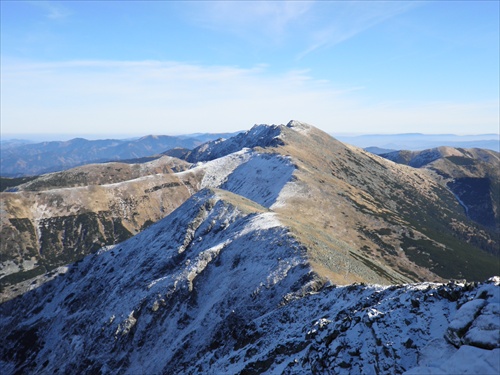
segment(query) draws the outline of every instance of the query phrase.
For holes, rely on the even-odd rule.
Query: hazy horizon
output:
[[[196,136],[196,134],[205,134],[200,132],[195,133],[177,134],[121,134],[117,133],[113,134],[98,134],[70,133],[50,134],[44,133],[24,134],[18,133],[6,134],[2,134],[1,141],[17,140],[35,142],[66,141],[78,138],[83,138],[89,140],[94,140],[115,139],[119,140],[134,139],[152,135],[159,136]],[[479,138],[483,139],[500,138],[500,133],[468,134],[459,134],[447,133],[445,134],[429,133],[359,133],[337,132],[329,134],[335,137],[351,138],[362,137],[378,136],[382,137],[419,135],[427,137],[441,137],[439,136]],[[208,133],[219,134],[219,132],[205,132]],[[240,132],[246,131],[245,129]]]

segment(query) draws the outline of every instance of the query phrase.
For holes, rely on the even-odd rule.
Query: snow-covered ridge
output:
[[[280,126],[274,125],[255,125],[250,130],[225,140],[220,139],[215,141],[211,141],[198,147],[193,150],[187,159],[187,161],[194,163],[200,161],[207,161],[216,159],[241,150],[245,148],[264,147],[276,146],[282,143],[279,138],[281,131]]]
[[[275,374],[342,373],[382,374],[457,373],[499,373],[500,336],[499,279],[495,278],[483,284],[459,282],[385,286],[357,284],[341,287],[325,283],[311,268],[310,251],[299,242],[304,239],[282,224],[289,215],[273,211],[306,187],[300,170],[294,180],[295,160],[302,170],[301,160],[249,148],[244,148],[214,160],[199,162],[191,169],[173,176],[197,192],[172,214],[125,242],[102,250],[65,269],[54,270],[46,284],[22,297],[0,305],[0,331],[8,332],[0,348],[0,368],[7,373],[58,373],[191,374],[205,373],[224,374],[265,373]],[[309,132],[308,125],[291,122],[271,139],[281,142],[295,138],[293,131]],[[267,129],[261,128],[253,137],[267,141]],[[331,262],[332,271],[340,270],[340,263]],[[226,142],[218,141],[215,149]],[[207,145],[202,151],[212,151]]]
[[[228,194],[207,189],[196,194],[171,215],[128,241],[90,256],[56,275],[53,280],[19,298],[0,305],[0,329],[8,333],[0,350],[0,364],[5,374],[20,372],[31,374],[58,372],[148,374],[175,373],[201,373],[234,374],[247,372],[277,374],[329,373],[341,374],[427,374],[468,373],[497,374],[499,370],[500,335],[500,278],[494,278],[483,284],[450,283],[446,284],[425,283],[412,285],[384,286],[358,284],[341,287],[321,285],[311,272],[302,249],[281,225],[273,212],[256,211],[244,213]]]
[[[203,177],[199,188],[220,188],[242,196],[255,202],[265,207],[269,207],[275,203],[283,188],[292,181],[292,176],[296,168],[290,158],[277,154],[259,153],[244,147],[244,149],[216,159],[206,162],[198,162],[194,168],[188,171],[178,173],[177,176],[181,178],[189,173],[203,173]]]
[[[267,125],[265,124],[255,125],[249,130],[228,139],[220,139],[208,142],[194,149],[187,158],[187,161],[194,163],[201,161],[209,161],[241,150],[245,148],[264,147],[273,147],[283,145],[282,132],[284,128],[291,129],[295,131],[304,133],[310,130],[312,126],[293,120],[286,125]]]
[[[295,120],[291,120],[286,126],[298,132],[306,133],[310,131],[312,127],[312,126],[306,123]]]
[[[24,373],[122,373],[128,374],[201,373],[234,374],[248,372],[276,374],[332,373],[395,374],[445,373],[450,368],[459,372],[498,374],[500,279],[496,278],[484,284],[466,284],[462,283],[385,286],[354,285],[342,287],[324,286],[311,270],[303,248],[280,223],[276,215],[262,207],[240,209],[241,197],[225,191],[205,189],[196,194],[170,215],[129,240],[87,257],[83,261],[51,274],[52,280],[19,298],[0,305],[0,330],[7,333],[0,351],[0,365],[5,374]],[[455,358],[452,363],[443,358]]]
[[[302,249],[280,224],[272,213],[245,213],[210,190],[203,190],[195,195],[171,215],[133,238],[105,251],[90,256],[69,268],[68,272],[17,299],[1,304],[0,327],[4,333],[11,327],[16,327],[1,350],[2,367],[7,374],[21,368],[26,373],[52,372],[56,370],[84,373],[99,371],[106,373],[125,369],[130,373],[161,373],[166,366],[180,366],[178,355],[188,340],[194,349],[189,356],[193,356],[209,347],[220,325],[233,310],[244,311],[249,319],[277,307],[286,295],[300,289],[302,280],[307,280],[309,272]],[[31,336],[33,345],[25,346],[22,337]],[[92,364],[81,360],[92,357]],[[119,351],[118,355],[110,355],[110,351]],[[127,364],[121,362],[125,355]]]
[[[217,191],[203,190],[168,217],[128,241],[90,256],[56,275],[52,281],[18,299],[0,305],[0,329],[8,334],[0,350],[0,364],[5,374],[20,372],[31,374],[59,372],[136,374],[187,373],[237,374],[246,372],[276,374],[332,373],[339,374],[431,374],[464,373],[497,374],[500,369],[499,359],[500,278],[494,278],[483,284],[450,283],[446,284],[427,283],[395,286],[357,285],[338,287],[331,285],[318,289],[300,247],[280,224],[272,212],[244,213]]]

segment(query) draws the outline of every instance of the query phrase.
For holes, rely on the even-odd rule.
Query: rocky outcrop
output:
[[[419,357],[418,366],[405,373],[406,375],[423,374],[464,374],[468,373],[481,374],[497,374],[500,370],[500,298],[499,277],[493,277],[486,283],[475,286],[468,294],[468,299],[460,298],[457,302],[457,311],[453,314],[444,334],[445,341],[439,338],[432,341],[422,349]]]
[[[194,149],[186,156],[186,160],[192,163],[203,161],[207,161],[222,157],[241,150],[244,148],[267,147],[272,147],[284,144],[279,137],[282,132],[282,126],[278,125],[255,125],[249,130],[226,140],[220,139],[208,142]]]
[[[455,315],[448,328],[445,336],[448,341],[456,347],[460,347],[463,345],[473,346],[485,349],[493,349],[500,348],[500,295],[497,290],[486,286],[477,290],[476,298],[468,302],[461,306]]]

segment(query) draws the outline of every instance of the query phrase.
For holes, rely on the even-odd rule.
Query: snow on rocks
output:
[[[461,307],[458,311],[453,319],[449,325],[446,334],[446,339],[452,344],[458,347],[463,343],[462,338],[475,319],[480,313],[482,308],[486,305],[486,301],[481,299],[477,299],[468,302]]]
[[[292,162],[290,158],[275,154],[259,153],[246,149],[239,151],[220,158],[203,163],[199,163],[190,171],[178,173],[178,177],[188,173],[196,173],[201,170],[204,174],[199,188],[220,188],[242,196],[255,202],[265,207],[269,207],[275,203],[280,195],[283,189],[291,180],[296,167]]]
[[[286,126],[298,132],[305,133],[309,132],[309,131],[311,128],[312,127],[308,124],[295,120],[291,120]]]
[[[491,349],[500,348],[500,303],[489,303],[482,309],[481,313],[473,322],[470,328],[463,337],[463,343],[485,349]]]
[[[265,147],[271,147],[283,144],[282,140],[278,139],[281,133],[281,126],[277,125],[255,125],[250,130],[225,140],[220,139],[216,141],[210,141],[194,149],[189,156],[187,160],[193,163],[212,160],[222,157],[241,150],[244,148]]]
[[[280,223],[275,214],[258,205],[240,208],[242,197],[220,190],[204,189],[193,196],[170,215],[127,241],[89,256],[42,286],[0,306],[0,331],[8,332],[0,347],[0,366],[4,374],[25,373],[135,374],[194,373],[234,374],[254,373],[285,374],[331,373],[340,374],[439,374],[453,372],[498,373],[498,328],[499,278],[480,284],[458,283],[441,284],[431,283],[385,286],[357,284],[341,287],[325,284],[312,271],[303,247]],[[443,337],[450,327],[465,330],[460,336],[460,348],[453,346]]]
[[[438,357],[437,355],[433,366],[422,366],[416,367],[404,373],[404,375],[439,375],[464,374],[498,375],[500,370],[500,349],[490,350],[484,350],[471,346],[465,345],[454,351],[440,352]]]
[[[500,303],[498,283],[497,278],[493,278],[477,292],[476,298],[462,305],[453,318],[449,325],[445,336],[448,341],[455,346],[459,347],[464,344],[476,346],[482,348],[489,349],[500,348]]]
[[[495,375],[500,373],[500,310],[499,301],[500,291],[499,278],[495,277],[490,279],[476,290],[475,296],[471,293],[468,301],[461,305],[451,319],[443,338],[436,338],[421,350],[418,366],[406,372],[405,375],[429,374],[488,374]]]

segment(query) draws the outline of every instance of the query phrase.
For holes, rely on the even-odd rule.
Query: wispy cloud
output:
[[[420,5],[420,2],[407,2],[379,1],[375,2],[357,1],[350,2],[339,1],[325,4],[321,4],[322,10],[318,9],[316,10],[320,15],[315,23],[317,25],[311,29],[309,45],[297,55],[297,59],[300,59],[312,52],[321,48],[328,48],[352,38],[361,33],[373,27],[410,10]]]
[[[243,37],[252,39],[265,37],[269,41],[273,43],[280,41],[285,37],[290,29],[296,24],[300,24],[305,18],[314,5],[314,1],[212,1],[208,2],[201,2],[194,3],[190,9],[189,16],[200,26],[229,32]]]
[[[178,124],[185,131],[200,131],[200,124],[210,123],[211,131],[246,128],[249,121],[262,123],[267,122],[281,123],[293,118],[309,119],[308,113],[323,113],[332,107],[332,101],[342,95],[341,91],[335,89],[323,81],[317,81],[309,76],[307,71],[289,71],[282,74],[271,74],[263,65],[247,69],[227,66],[206,66],[169,62],[149,61],[131,62],[107,61],[77,61],[53,63],[25,63],[4,61],[2,65],[1,85],[2,97],[2,131],[11,132],[22,126],[32,131],[51,128],[55,132],[63,132],[65,127],[85,128],[88,132],[133,130],[160,133],[180,131],[180,127],[162,128],[166,124]]]
[[[69,132],[108,133],[172,133],[205,131],[224,131],[244,129],[255,123],[284,123],[291,119],[303,120],[331,132],[345,131],[362,132],[371,126],[373,132],[435,132],[495,132],[498,127],[498,100],[471,103],[435,102],[411,103],[368,101],[358,93],[363,88],[351,87],[340,89],[325,81],[312,79],[307,70],[292,70],[279,74],[272,73],[270,69],[260,65],[247,69],[228,66],[207,66],[174,62],[150,61],[76,61],[52,63],[29,63],[4,59],[1,66],[2,132],[14,133],[21,129],[30,132],[65,133]]]
[[[29,1],[29,3],[35,6],[44,10],[45,11],[45,15],[48,19],[55,20],[60,20],[65,19],[73,13],[61,2],[45,1]]]
[[[197,3],[192,8],[190,15],[197,25],[234,34],[247,39],[256,40],[261,45],[281,43],[291,46],[297,50],[297,60],[319,49],[331,47],[347,40],[385,21],[419,6],[421,2],[397,1],[251,1],[246,2],[226,1]]]

